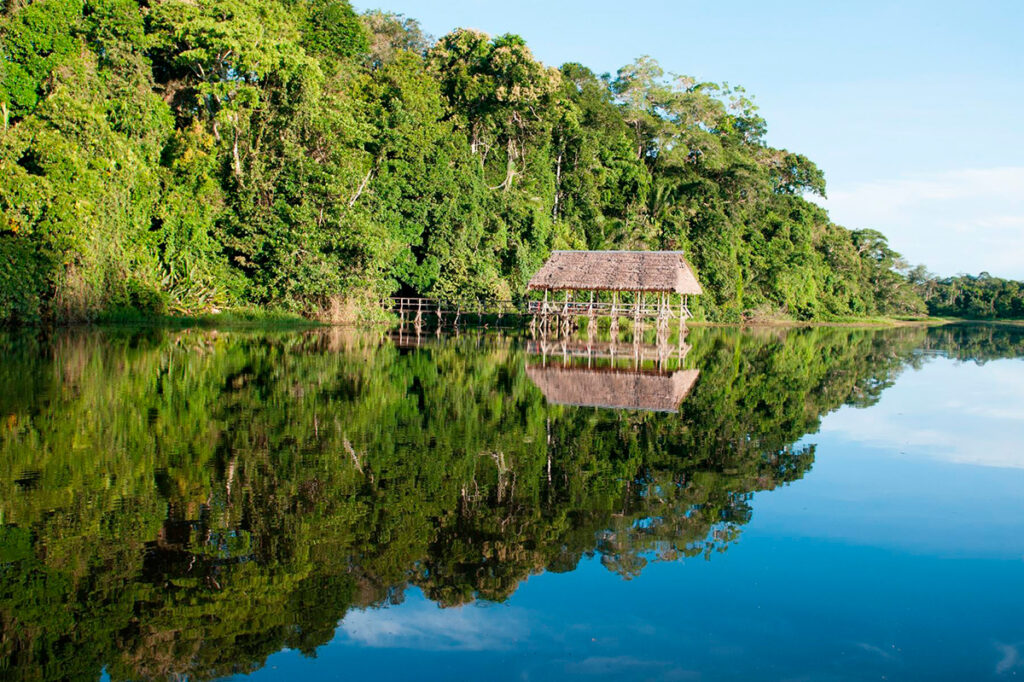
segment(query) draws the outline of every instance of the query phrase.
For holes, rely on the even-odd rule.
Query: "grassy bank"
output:
[[[105,314],[88,324],[103,326],[149,326],[179,328],[196,327],[220,328],[239,327],[280,328],[304,328],[326,326],[324,323],[304,317],[295,313],[277,310],[264,310],[256,308],[238,308],[193,315],[145,315],[135,311]]]

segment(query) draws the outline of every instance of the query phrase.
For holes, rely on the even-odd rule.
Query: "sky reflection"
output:
[[[419,665],[418,676],[434,679],[544,680],[548,679],[713,680],[1007,679],[1024,672],[1024,590],[1024,456],[1019,445],[1024,416],[1024,361],[1002,360],[980,365],[937,358],[906,372],[868,409],[845,407],[824,419],[820,432],[803,440],[818,447],[813,470],[795,484],[756,495],[753,518],[727,553],[675,562],[650,564],[638,578],[626,582],[590,558],[571,573],[533,576],[502,606],[476,604],[440,610],[413,588],[401,606],[350,613],[321,655],[334,657],[350,671],[364,670],[382,678],[401,676],[407,665]],[[277,655],[257,677],[283,671],[317,678],[326,670],[290,653]]]
[[[460,607],[440,609],[416,591],[414,598],[403,608],[389,608],[354,610],[348,613],[339,625],[338,638],[340,642],[379,648],[403,648],[432,651],[497,651],[511,648],[514,642],[522,639],[530,630],[521,609],[495,606],[491,608]]]
[[[823,420],[821,435],[843,441],[865,445],[892,454],[906,454],[954,463],[996,467],[1024,468],[1024,362],[1020,359],[991,361],[983,365],[964,367],[964,363],[944,358],[933,358],[919,370],[906,372],[895,385],[883,394],[878,404],[867,410],[845,408]]]

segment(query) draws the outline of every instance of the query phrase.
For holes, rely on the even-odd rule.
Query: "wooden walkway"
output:
[[[392,305],[391,310],[405,320],[412,321],[417,318],[424,320],[430,317],[443,320],[447,318],[454,320],[461,317],[475,315],[481,318],[485,316],[526,315],[530,314],[525,306],[518,305],[511,301],[492,301],[486,302],[474,300],[459,302],[442,301],[423,297],[400,297],[391,299]]]

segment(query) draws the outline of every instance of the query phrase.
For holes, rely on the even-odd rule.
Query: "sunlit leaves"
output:
[[[237,303],[276,306],[316,316],[342,307],[371,315],[381,299],[396,290],[450,299],[521,299],[529,279],[553,248],[685,249],[707,287],[695,310],[710,319],[839,317],[919,310],[914,289],[894,298],[887,293],[903,280],[898,259],[862,258],[850,232],[834,226],[804,195],[825,193],[823,172],[803,156],[766,145],[766,124],[742,88],[667,73],[651,57],[642,57],[611,76],[597,76],[576,63],[555,70],[537,60],[521,37],[459,29],[432,42],[412,19],[379,11],[358,17],[345,0],[159,0],[143,5],[126,0],[42,0],[8,7],[0,23],[0,168],[0,232],[36,249],[46,274],[21,278],[25,288],[3,294],[53,318],[85,318],[135,308],[191,313]]]

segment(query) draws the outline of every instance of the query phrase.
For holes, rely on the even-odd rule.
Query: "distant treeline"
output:
[[[536,61],[521,37],[457,30],[434,41],[412,19],[377,11],[358,17],[347,2],[336,0],[5,0],[0,12],[0,321],[93,319],[105,315],[198,312],[226,306],[265,306],[339,318],[365,312],[396,290],[445,298],[522,298],[528,280],[553,248],[684,249],[706,287],[697,315],[727,321],[764,317],[810,319],[925,313],[925,303],[908,281],[906,265],[877,231],[844,229],[804,195],[825,195],[824,175],[808,158],[765,144],[766,125],[742,89],[669,74],[646,56],[608,76],[570,62],[555,70]]]
[[[977,276],[967,275],[942,278],[926,272],[922,265],[909,272],[908,277],[925,302],[931,315],[946,316],[974,319],[1024,319],[1024,282],[998,278],[983,272]]]

